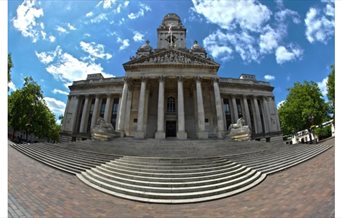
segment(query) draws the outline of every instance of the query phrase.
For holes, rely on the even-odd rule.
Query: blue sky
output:
[[[276,103],[283,101],[293,83],[308,80],[317,82],[324,93],[326,92],[325,83],[330,70],[330,65],[335,63],[335,42],[334,1],[330,0],[284,1],[280,0],[266,1],[249,0],[243,1],[187,0],[135,1],[105,0],[101,1],[31,1],[22,1],[9,0],[8,5],[8,49],[12,56],[13,64],[11,90],[22,87],[24,76],[31,76],[41,85],[48,105],[56,115],[63,114],[69,90],[67,87],[72,81],[85,79],[87,73],[102,73],[106,76],[124,76],[123,65],[148,38],[151,42],[151,46],[156,48],[156,29],[160,24],[164,15],[171,12],[178,14],[187,30],[187,45],[188,49],[196,39],[221,66],[218,72],[219,76],[236,78],[243,73],[255,74],[258,80],[268,81],[275,87],[274,92]]]

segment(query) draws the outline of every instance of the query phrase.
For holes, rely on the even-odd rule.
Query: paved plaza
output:
[[[87,186],[74,176],[49,167],[26,156],[9,146],[8,150],[9,158],[8,188],[9,216],[14,217],[334,217],[334,147],[310,160],[284,171],[268,176],[264,182],[250,190],[231,197],[207,202],[191,204],[169,205],[140,203],[111,196],[98,191]]]

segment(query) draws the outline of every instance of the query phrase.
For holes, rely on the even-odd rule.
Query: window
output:
[[[111,123],[114,129],[116,129],[116,125],[117,117],[118,110],[119,98],[114,98],[113,101],[112,110]]]
[[[100,109],[100,117],[104,118],[104,115],[106,103],[106,99],[102,99],[102,101]]]
[[[176,112],[175,99],[174,97],[168,97],[167,102],[167,112],[172,112],[172,113]]]

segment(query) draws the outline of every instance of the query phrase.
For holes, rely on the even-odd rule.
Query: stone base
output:
[[[155,139],[165,139],[165,132],[156,132],[155,135]]]
[[[134,134],[134,138],[139,139],[144,139],[145,137],[145,133],[142,131],[136,131]]]
[[[227,134],[223,131],[218,131],[217,134],[217,138],[219,139],[223,139],[226,135]]]
[[[92,135],[92,139],[102,141],[109,141],[115,137],[115,134],[101,133],[93,133]]]
[[[118,135],[122,138],[125,136],[125,132],[123,130],[119,130],[118,132],[117,130]]]
[[[187,134],[184,130],[183,132],[177,132],[177,139],[183,139],[183,140],[187,139]]]
[[[197,135],[198,139],[208,139],[208,132],[204,131],[200,132],[197,132]]]

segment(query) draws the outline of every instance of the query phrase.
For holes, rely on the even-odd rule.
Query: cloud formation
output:
[[[55,95],[56,94],[68,95],[69,93],[65,91],[57,89],[55,89],[52,91]]]
[[[104,45],[100,44],[96,44],[95,42],[86,43],[88,42],[81,41],[80,44],[82,50],[89,54],[93,59],[93,60],[97,58],[104,59],[108,60],[108,59],[112,58],[112,55],[104,51]]]
[[[136,19],[140,17],[143,17],[145,13],[146,12],[151,11],[151,9],[148,5],[141,3],[139,3],[140,8],[138,12],[134,13],[132,12],[128,14],[128,18],[132,20]]]
[[[275,76],[271,75],[267,75],[269,74],[265,75],[264,74],[264,79],[269,81],[274,80],[275,80]]]
[[[139,42],[143,41],[144,35],[137,31],[135,31],[134,34],[133,39],[135,42]]]
[[[286,62],[301,58],[303,53],[303,50],[298,47],[291,45],[288,50],[287,48],[283,46],[279,46],[276,51],[276,60],[278,64],[282,64]]]
[[[54,98],[50,97],[44,97],[44,99],[49,109],[57,116],[63,114],[65,110],[66,104],[63,102]]]
[[[320,82],[317,83],[320,90],[323,96],[326,96],[328,92],[327,87],[328,77],[325,78]]]
[[[273,14],[267,7],[256,0],[239,1],[197,0],[193,0],[194,7],[191,9],[195,12],[204,16],[207,21],[219,25],[218,29],[204,38],[203,45],[214,58],[219,58],[222,62],[233,58],[235,53],[239,55],[244,62],[255,62],[259,63],[265,55],[274,53],[278,50],[278,62],[283,63],[294,59],[301,56],[297,51],[302,51],[298,46],[291,51],[285,50],[294,54],[292,57],[285,57],[284,48],[289,46],[293,47],[291,42],[287,45],[283,45],[283,39],[287,34],[287,25],[286,20],[290,17],[295,24],[300,23],[300,18],[298,13],[292,10],[284,8],[282,1],[278,1],[278,10],[274,15],[275,22],[271,24],[271,18]]]
[[[15,11],[17,12],[16,16],[13,20],[13,26],[18,30],[19,30],[24,37],[30,37],[34,43],[41,37],[45,38],[46,34],[44,31],[44,24],[37,21],[40,17],[43,17],[44,13],[42,8],[37,8],[36,5],[36,1],[34,0],[24,0],[22,4],[18,6],[17,10]]]
[[[306,15],[305,22],[306,28],[306,32],[305,32],[307,40],[311,43],[313,43],[316,41],[320,42],[325,43],[334,36],[335,23],[334,18],[334,6],[332,2],[328,1],[326,7],[323,11],[317,8],[310,8]]]
[[[74,81],[86,79],[87,75],[95,73],[101,73],[105,77],[110,77],[114,76],[105,72],[100,64],[97,64],[92,61],[88,62],[83,60],[80,60],[72,55],[64,51],[58,46],[55,51],[36,53],[37,56],[42,63],[46,65],[46,71],[52,75],[55,79],[64,83],[65,84],[69,84]]]

